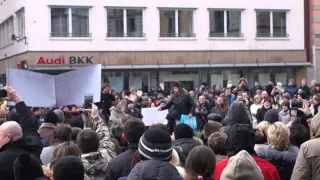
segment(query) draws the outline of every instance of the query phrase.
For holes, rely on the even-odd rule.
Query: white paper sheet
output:
[[[84,96],[88,94],[93,94],[93,98],[94,102],[99,102],[101,94],[101,65],[92,65],[76,70],[58,75],[54,76],[40,73],[15,69],[7,69],[7,80],[8,84],[17,90],[28,106],[37,107],[51,107],[68,105],[73,104],[84,104]]]
[[[167,124],[167,120],[166,117],[168,113],[168,110],[159,111],[158,108],[142,108],[141,112],[143,116],[143,121],[145,124],[145,126],[149,126],[153,124],[159,123],[163,124]]]
[[[84,103],[84,96],[88,94],[93,94],[93,102],[100,102],[101,90],[101,65],[93,65],[89,66],[69,72],[58,75],[55,76],[55,84],[56,100],[57,106],[61,106],[65,105],[76,104],[76,105]]]
[[[51,107],[55,106],[56,102],[55,89],[54,80],[54,76],[50,75],[33,72],[29,71],[14,69],[7,69],[7,83],[18,91],[20,95],[25,102],[28,106],[39,107]]]

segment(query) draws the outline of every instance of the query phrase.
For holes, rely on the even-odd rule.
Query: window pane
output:
[[[178,19],[179,25],[178,23],[179,31],[179,37],[193,37],[195,36],[193,28],[193,10],[178,10]]]
[[[210,37],[215,37],[224,36],[224,11],[219,11],[211,10],[209,11],[210,31]]]
[[[236,37],[242,36],[241,35],[241,11],[227,11],[227,36]]]
[[[108,37],[123,37],[124,35],[124,26],[123,17],[124,19],[123,9],[107,9],[107,13],[108,31]]]
[[[89,31],[89,9],[87,8],[72,8],[72,36],[75,37],[88,37],[90,36]]]
[[[256,12],[257,28],[257,37],[269,37],[271,32],[270,31],[270,12],[258,12],[260,11]]]
[[[159,10],[160,16],[160,37],[175,37],[175,10]]]
[[[18,36],[20,37],[24,37],[25,35],[25,16],[24,9],[22,9],[18,12],[17,12],[18,28]]]
[[[143,37],[143,14],[142,9],[128,9],[126,10],[127,16],[127,36],[130,37]]]
[[[286,12],[273,12],[273,36],[276,37],[285,37],[287,33],[286,28]]]
[[[69,36],[68,16],[68,8],[52,8],[51,11],[51,36],[54,37],[65,37]]]

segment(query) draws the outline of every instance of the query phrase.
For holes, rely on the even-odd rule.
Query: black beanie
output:
[[[175,140],[176,140],[184,138],[193,138],[194,134],[193,130],[189,125],[181,123],[182,124],[179,124],[175,127],[174,132]]]
[[[59,159],[53,167],[53,179],[56,180],[84,180],[84,173],[85,175],[84,167],[82,162],[79,157],[73,156],[64,156]]]
[[[172,157],[172,145],[171,138],[169,134],[163,130],[158,128],[151,128],[146,131],[140,139],[139,144],[139,148],[138,148],[140,156],[142,160],[155,160],[166,161],[170,161]]]
[[[272,124],[279,121],[279,116],[277,111],[273,109],[270,109],[265,113],[264,117],[264,121],[266,121]]]
[[[59,119],[59,117],[53,112],[55,111],[50,111],[46,113],[44,119],[44,123],[51,123],[55,125],[58,123]]]
[[[24,154],[20,154],[16,160],[15,160],[13,168],[14,170],[15,180],[33,180],[37,178],[44,177],[44,175],[43,170],[41,165],[41,161],[35,157],[26,153],[22,153]]]

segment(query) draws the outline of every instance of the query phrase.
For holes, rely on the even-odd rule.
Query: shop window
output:
[[[112,90],[113,88],[115,92],[119,92],[123,90],[123,73],[121,72],[103,72],[102,75],[103,73],[102,78],[103,76],[103,82],[104,84],[107,83],[112,87]]]
[[[135,88],[144,92],[148,92],[150,87],[150,73],[148,72],[132,72],[130,73],[129,82],[129,88]]]

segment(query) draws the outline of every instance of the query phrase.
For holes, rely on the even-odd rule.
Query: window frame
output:
[[[119,39],[127,38],[140,39],[142,38],[143,40],[146,36],[144,24],[145,12],[146,7],[119,7],[107,6],[105,7],[106,13],[106,23],[107,28],[106,38],[108,39],[112,39],[114,38]],[[119,34],[115,34],[108,32],[108,10],[116,10],[114,9],[118,9],[122,10],[122,12],[123,16],[121,20],[116,20],[123,23],[123,32],[118,35]],[[141,10],[142,18],[141,16],[142,24],[142,33],[139,35],[131,35],[132,32],[128,32],[128,23],[127,10]]]
[[[283,9],[263,9],[255,9],[256,19],[256,38],[274,38],[278,39],[281,38],[289,38],[288,27],[288,18],[289,10]],[[273,14],[275,12],[280,12],[285,13],[286,22],[285,23],[285,30],[286,32],[282,34],[280,32],[279,34],[275,36],[273,32],[274,32]],[[270,32],[269,34],[259,34],[258,31],[258,12],[268,12],[269,14]]]
[[[25,20],[25,10],[26,9],[22,8],[16,12],[17,24],[16,22],[17,26],[17,36],[20,38],[26,37],[26,31],[25,27],[26,29],[25,23],[26,25]]]
[[[208,33],[209,38],[244,38],[243,27],[243,15],[244,9],[230,9],[212,8],[208,8],[209,22],[209,35]],[[213,11],[222,11],[223,13],[223,25],[224,23],[223,29],[223,33],[211,33],[210,30],[211,23],[214,23],[214,21],[211,22],[211,12],[215,12]],[[240,12],[240,16],[239,21],[240,19],[240,24],[239,33],[228,33],[228,12],[232,12],[233,11]]]
[[[92,19],[92,6],[51,6],[51,5],[49,6],[50,12],[50,38],[54,39],[58,39],[63,38],[63,39],[67,38],[86,39],[91,39],[92,37]],[[67,20],[68,27],[68,31],[66,36],[60,35],[62,36],[55,36],[51,35],[55,32],[52,32],[52,19],[51,17],[52,13],[52,9],[56,9],[54,8],[59,9],[66,9],[68,13]],[[76,8],[87,9],[88,9],[88,35],[86,36],[74,36],[73,33],[73,24],[72,9],[78,9]]]
[[[158,7],[159,23],[159,37],[160,39],[171,38],[177,38],[181,39],[183,38],[192,39],[196,38],[195,27],[195,14],[197,9],[195,8],[174,8],[162,7]],[[162,33],[160,32],[161,26],[161,17],[160,15],[161,11],[174,11],[173,17],[175,25],[173,29],[176,31],[172,34],[173,33]],[[181,35],[185,33],[180,33],[180,20],[179,11],[182,11],[180,10],[185,10],[192,11],[192,24],[191,26],[192,32],[186,35]],[[190,24],[187,26],[190,27]],[[191,19],[190,16],[189,19]]]
[[[14,33],[15,28],[14,21],[14,16],[12,15],[9,17],[4,21],[0,24],[0,49],[4,48],[13,44],[13,42],[11,38]]]

